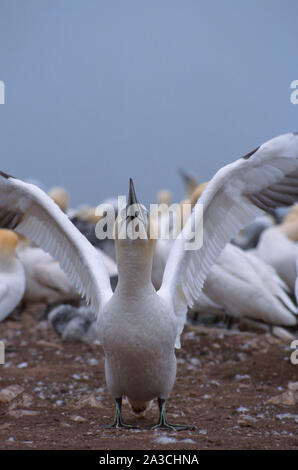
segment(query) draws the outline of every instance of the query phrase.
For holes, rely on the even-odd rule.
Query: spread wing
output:
[[[172,300],[178,323],[178,333],[177,344],[179,344],[179,336],[182,331],[186,316],[187,306],[192,306],[199,296],[206,278],[211,267],[226,244],[245,226],[265,211],[277,207],[291,205],[298,199],[298,134],[289,133],[277,137],[265,143],[258,148],[234,162],[220,169],[208,184],[205,190],[195,206],[183,229],[173,244],[165,269],[160,295]],[[201,249],[195,250],[185,250],[185,241],[189,241],[191,232],[197,234],[204,216],[203,231],[203,245]],[[202,216],[200,204],[204,205]]]
[[[14,230],[25,235],[50,254],[59,263],[71,282],[81,295],[85,296],[95,313],[99,312],[112,294],[109,276],[100,254],[76,228],[48,195],[35,185],[26,183],[0,171],[0,227]]]

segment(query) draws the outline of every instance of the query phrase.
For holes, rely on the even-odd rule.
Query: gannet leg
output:
[[[159,411],[160,411],[159,423],[152,428],[153,430],[160,429],[165,429],[163,428],[174,430],[188,430],[186,429],[194,430],[195,426],[190,425],[170,424],[167,422],[166,415],[166,400],[161,398],[158,398]]]
[[[111,428],[109,429],[116,428],[125,428],[129,429],[133,428],[137,428],[137,426],[127,424],[123,422],[121,411],[122,405],[122,397],[115,399],[115,405],[116,411],[114,424],[106,426],[106,428]]]

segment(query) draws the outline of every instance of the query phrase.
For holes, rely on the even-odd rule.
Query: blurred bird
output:
[[[65,188],[61,187],[54,187],[50,189],[48,193],[49,195],[62,211],[66,213],[68,209],[69,203],[69,195]]]
[[[58,263],[47,253],[41,248],[30,245],[30,240],[20,234],[20,241],[16,249],[17,255],[24,268],[26,279],[26,287],[23,300],[27,303],[32,303],[37,302],[51,304],[58,302],[63,302],[73,300],[80,300],[80,297],[70,282],[67,276]]]
[[[82,306],[78,308],[72,305],[62,304],[51,310],[48,317],[49,323],[59,336],[61,336],[63,341],[72,342],[82,341],[89,344],[96,340],[98,336],[96,325],[96,319],[94,314],[89,306]]]
[[[295,242],[289,239],[287,235],[287,227],[280,225],[282,226],[274,226],[263,231],[260,237],[259,242],[256,248],[253,252],[264,261],[274,267],[277,273],[286,284],[291,292],[294,293],[296,277],[296,260],[298,256],[298,243]]]
[[[0,230],[0,321],[4,320],[17,306],[21,301],[23,297],[25,289],[25,275],[23,267],[16,255],[16,247],[18,243],[18,238],[16,234],[9,230],[4,230]]]
[[[179,168],[178,172],[181,177],[184,184],[186,195],[187,198],[191,197],[191,196],[193,192],[197,187],[198,186],[198,182],[195,176],[191,175],[190,175],[183,170]]]
[[[138,203],[131,179],[128,204],[119,215],[115,225],[115,240],[119,280],[115,292],[111,290],[110,280],[102,258],[92,245],[80,234],[52,200],[38,188],[27,184],[4,173],[0,173],[0,226],[16,229],[50,252],[59,262],[79,291],[89,300],[96,315],[99,339],[104,349],[107,385],[115,401],[116,415],[113,427],[129,427],[123,420],[121,410],[122,397],[126,395],[136,413],[140,408],[141,401],[143,410],[152,399],[158,398],[159,410],[159,423],[153,428],[188,429],[188,425],[173,425],[168,423],[166,416],[166,403],[175,381],[176,369],[175,346],[180,348],[180,336],[183,330],[188,306],[192,306],[199,296],[209,271],[224,247],[231,238],[258,216],[277,206],[293,204],[298,197],[298,135],[292,133],[282,135],[265,143],[236,161],[220,169],[208,184],[181,232],[174,242],[167,260],[161,287],[156,293],[151,281],[151,276],[154,241],[151,236],[153,222],[144,207]],[[139,237],[128,236],[134,226],[138,228]],[[198,249],[202,229],[204,245]],[[201,203],[204,209],[204,224],[202,228]]]
[[[289,297],[289,290],[285,284],[272,267],[253,254],[242,250],[234,245],[227,244],[221,253],[215,264],[212,267],[206,279],[203,290],[204,294],[214,302],[222,307],[225,313],[233,317],[238,318],[246,317],[265,322],[270,324],[290,326],[296,324],[298,311],[296,306]]]
[[[264,230],[274,225],[275,223],[274,217],[269,214],[265,214],[265,215],[258,217],[254,221],[239,232],[235,238],[230,242],[233,244],[243,249],[243,250],[247,250],[252,249],[256,247],[259,241],[261,235]]]

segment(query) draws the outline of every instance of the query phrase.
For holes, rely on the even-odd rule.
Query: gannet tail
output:
[[[152,401],[143,402],[141,401],[135,401],[128,398],[127,398],[131,408],[134,413],[139,416],[143,416],[146,411],[151,407]]]

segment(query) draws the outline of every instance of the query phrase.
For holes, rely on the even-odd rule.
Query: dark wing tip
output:
[[[257,152],[260,147],[258,147],[256,148],[242,157],[242,158],[246,160],[250,158],[253,154]]]
[[[178,171],[178,173],[185,183],[189,183],[193,180],[192,176],[188,174],[183,170],[180,168],[176,171]]]
[[[0,175],[5,178],[7,179],[11,178],[15,178],[15,177],[0,170]]]

